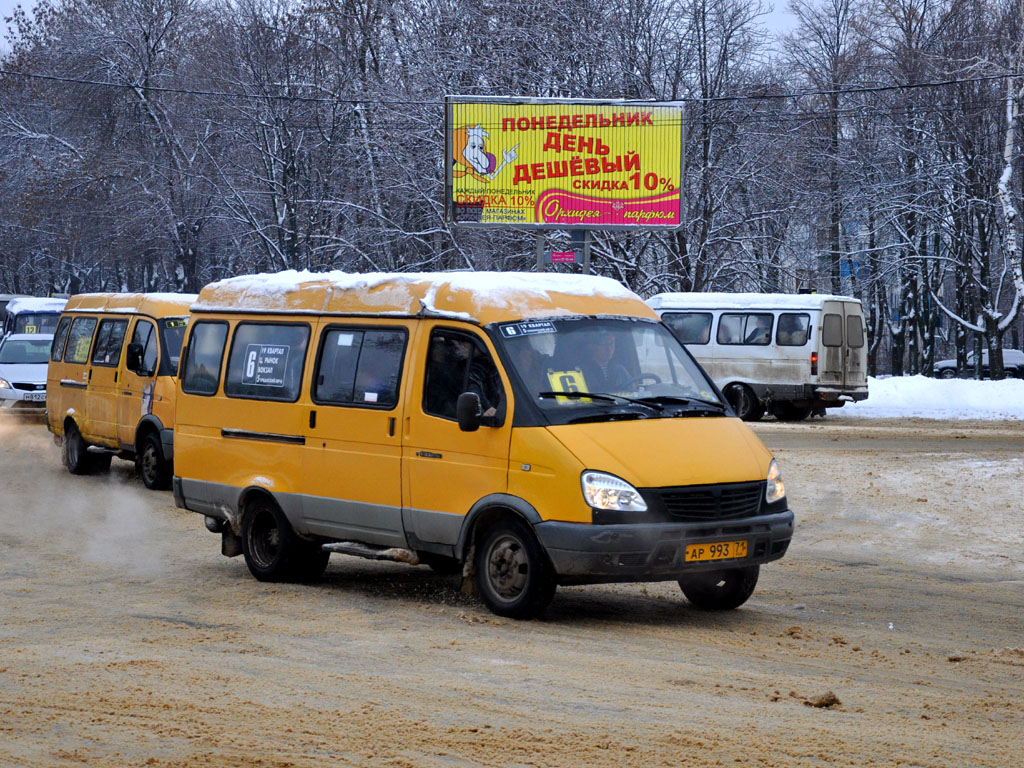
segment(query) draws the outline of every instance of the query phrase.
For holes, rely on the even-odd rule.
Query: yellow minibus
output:
[[[784,556],[795,526],[776,462],[683,347],[640,298],[610,278],[556,274],[486,273],[384,274],[292,272],[225,279],[204,287],[194,305],[182,359],[176,417],[174,494],[178,506],[205,515],[208,530],[221,534],[223,555],[243,555],[251,574],[263,581],[301,581],[320,577],[332,552],[427,565],[441,572],[461,572],[499,616],[530,617],[543,611],[559,585],[674,580],[691,603],[702,609],[733,609],[747,600],[755,589],[760,565]]]
[[[64,463],[73,475],[108,470],[113,456],[135,461],[144,483],[150,489],[169,489],[172,475],[175,381],[181,348],[188,319],[188,306],[197,298],[195,294],[133,293],[75,294],[68,301],[57,325],[48,365],[46,406],[48,427],[63,450]]]

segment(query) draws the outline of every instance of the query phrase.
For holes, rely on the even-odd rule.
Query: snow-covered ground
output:
[[[919,375],[915,376],[876,378],[869,377],[869,398],[865,401],[848,405],[833,413],[844,416],[886,418],[984,419],[992,420],[1024,419],[1024,380],[1010,379],[999,381],[985,381],[950,379],[936,379]]]

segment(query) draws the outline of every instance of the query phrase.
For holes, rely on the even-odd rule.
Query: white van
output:
[[[820,294],[695,293],[663,293],[646,301],[717,383],[740,417],[750,422],[760,419],[767,409],[780,420],[802,420],[813,412],[868,398],[866,374],[867,350],[861,301],[851,297]]]

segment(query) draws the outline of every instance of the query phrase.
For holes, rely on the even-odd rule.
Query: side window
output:
[[[825,346],[834,347],[842,346],[843,338],[842,317],[838,314],[830,313],[824,315],[822,337],[822,342]]]
[[[143,351],[142,356],[142,367],[144,371],[155,373],[158,359],[158,349],[157,336],[153,324],[148,321],[139,319],[134,329],[131,343],[140,345]]]
[[[662,319],[681,343],[699,345],[708,344],[710,340],[710,333],[712,321],[712,313],[707,313],[689,312],[685,313],[667,313],[663,315]]]
[[[55,335],[50,358],[52,361],[59,362],[63,357],[67,339],[67,333],[72,319],[69,315],[61,318],[57,331]]]
[[[725,344],[768,345],[771,341],[771,333],[774,316],[769,313],[724,313],[719,321],[718,343]]]
[[[196,324],[191,335],[182,380],[182,390],[188,394],[215,395],[219,386],[221,362],[223,357],[228,328],[227,323],[206,321]]]
[[[116,367],[120,361],[124,338],[128,323],[127,319],[105,319],[99,324],[91,362],[95,365],[107,367]]]
[[[863,322],[861,316],[851,315],[847,317],[847,340],[850,347],[855,348],[859,348],[864,346],[864,341]]]
[[[313,395],[314,401],[342,405],[361,405],[391,408],[397,403],[402,362],[406,343],[405,330],[377,330],[350,328],[332,328],[324,332]]]
[[[69,363],[84,364],[88,362],[93,333],[97,323],[97,317],[77,317],[73,322],[70,329],[64,356],[64,361]]]
[[[810,325],[810,315],[803,313],[781,313],[779,319],[776,336],[777,343],[781,346],[804,346],[808,340],[808,332]]]
[[[299,397],[303,369],[310,332],[307,324],[240,323],[235,329],[225,379],[225,394],[232,397],[293,402]]]
[[[506,404],[504,389],[494,362],[481,340],[474,335],[450,329],[435,329],[431,334],[423,393],[423,409],[425,413],[451,420],[456,419],[456,405],[458,397],[462,392],[473,391],[480,396],[483,418],[482,423],[488,426],[499,426],[504,423]]]

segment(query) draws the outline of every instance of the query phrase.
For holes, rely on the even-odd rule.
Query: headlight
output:
[[[597,509],[642,512],[647,510],[647,506],[640,494],[632,485],[610,474],[592,471],[585,471],[581,478],[582,491],[586,502],[590,507]]]
[[[11,387],[10,383],[5,379],[1,377],[0,378],[0,389],[10,389]]]
[[[766,501],[770,504],[779,501],[785,497],[785,488],[777,462],[773,459],[770,464],[768,474],[766,485]]]

